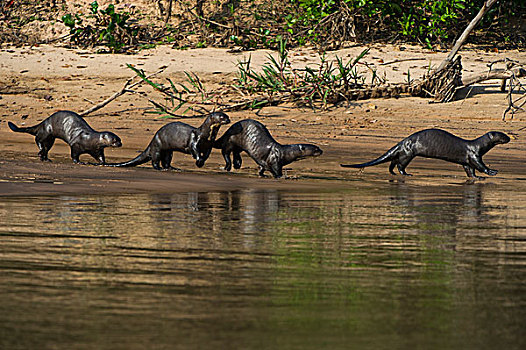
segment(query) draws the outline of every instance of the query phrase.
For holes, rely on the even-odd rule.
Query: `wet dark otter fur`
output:
[[[214,147],[222,150],[222,154],[226,163],[224,169],[230,172],[232,165],[230,154],[233,153],[234,168],[239,169],[242,163],[242,159],[240,153],[244,151],[259,165],[259,175],[263,176],[265,171],[269,170],[276,179],[282,176],[282,168],[286,165],[309,156],[318,156],[323,153],[321,149],[314,145],[310,144],[304,144],[282,145],[275,141],[265,126],[259,122],[251,119],[245,119],[235,123],[215,142]]]
[[[76,113],[69,111],[60,111],[55,113],[37,125],[29,127],[18,127],[14,124],[8,121],[8,126],[12,131],[17,132],[27,133],[35,136],[35,140],[40,150],[38,154],[41,161],[50,161],[47,154],[53,145],[56,138],[64,140],[71,148],[71,157],[74,163],[80,163],[79,158],[81,154],[88,153],[102,164],[105,164],[104,147],[120,147],[122,144],[120,138],[112,132],[98,132],[92,129],[84,119]]]
[[[197,128],[181,122],[173,122],[165,125],[158,130],[145,150],[135,158],[125,162],[106,165],[116,167],[130,167],[139,165],[151,160],[153,168],[158,170],[167,169],[175,169],[170,165],[174,151],[190,154],[196,161],[197,167],[202,167],[209,156],[218,132],[221,125],[227,124],[231,121],[228,116],[220,111],[209,115],[202,124]]]
[[[341,164],[342,167],[362,168],[379,164],[386,162],[391,161],[389,169],[391,174],[395,174],[393,170],[396,165],[401,175],[410,175],[405,170],[407,166],[413,158],[417,156],[440,159],[462,165],[468,177],[476,178],[475,169],[488,175],[493,176],[499,171],[490,169],[483,163],[482,156],[498,144],[504,144],[509,142],[510,138],[505,134],[501,132],[493,131],[487,133],[480,137],[473,140],[466,140],[440,129],[427,129],[415,133],[404,139],[380,157],[367,163],[347,165]]]

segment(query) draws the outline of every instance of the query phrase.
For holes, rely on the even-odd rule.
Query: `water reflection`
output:
[[[521,335],[526,307],[526,245],[524,193],[507,191],[481,183],[445,186],[415,186],[401,181],[371,187],[352,187],[333,192],[293,193],[273,190],[204,193],[4,198],[0,203],[0,274],[0,348],[197,348],[348,348],[350,343],[359,348],[491,348],[497,346],[521,349],[525,344]]]

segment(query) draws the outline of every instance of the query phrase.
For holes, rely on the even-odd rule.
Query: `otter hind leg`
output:
[[[397,161],[393,160],[392,160],[389,167],[389,171],[392,175],[396,175],[396,173],[394,171],[395,166],[397,166]]]
[[[282,166],[276,163],[275,163],[271,165],[270,170],[274,177],[275,178],[280,178],[283,176],[282,171]]]
[[[413,176],[405,171],[406,168],[413,158],[412,156],[406,156],[404,157],[399,157],[397,165],[398,170],[401,175],[408,176]]]
[[[232,162],[230,157],[231,151],[230,149],[224,148],[222,150],[222,154],[225,161],[225,165],[223,169],[226,171],[230,171],[232,167]]]
[[[236,169],[240,169],[242,165],[242,160],[241,155],[239,150],[235,150],[234,152],[233,150],[233,167]]]
[[[498,174],[498,170],[489,169],[488,167],[486,174],[492,176],[494,176]]]
[[[482,177],[480,177],[475,174],[475,168],[469,165],[463,165],[463,167],[466,173],[469,178],[478,179],[485,179]]]
[[[71,148],[71,157],[74,163],[76,164],[80,164],[84,165],[85,163],[80,161],[79,158],[79,156],[83,153],[87,153],[82,151],[82,148],[81,148],[76,145],[72,145]]]
[[[41,161],[51,161],[48,157],[48,153],[55,141],[55,137],[48,137],[44,139],[40,139],[37,135],[37,137],[35,140],[37,145],[39,149],[39,153],[38,154],[40,158]]]
[[[164,161],[162,155],[160,151],[155,150],[151,150],[151,159],[152,167],[156,170],[162,170],[161,164],[160,166],[161,161]]]
[[[405,171],[406,168],[407,167],[401,164],[397,164],[397,167],[400,174],[406,176],[412,176],[412,174],[410,174]]]

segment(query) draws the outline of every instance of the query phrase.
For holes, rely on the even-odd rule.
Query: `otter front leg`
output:
[[[172,156],[173,158],[173,152],[171,151],[165,151],[161,152],[161,161],[162,169],[165,170],[175,170],[180,171],[181,169],[174,167],[171,166]]]
[[[200,167],[204,164],[204,159],[203,161],[201,157],[198,148],[199,140],[200,138],[193,132],[192,132],[189,143],[190,153],[195,160],[196,158],[196,164],[199,168]]]
[[[95,152],[90,152],[90,155],[99,162],[100,165],[102,165],[106,164],[105,159],[104,152],[102,148],[101,150],[93,151]]]
[[[71,157],[74,163],[77,164],[85,165],[85,163],[80,161],[78,157],[82,154],[82,150],[78,147],[74,145],[72,146],[71,147]]]
[[[478,158],[469,159],[472,166],[473,167],[477,170],[490,176],[494,176],[497,175],[498,171],[489,168],[483,163],[482,159]]]

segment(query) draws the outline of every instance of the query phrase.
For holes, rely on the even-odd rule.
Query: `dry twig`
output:
[[[524,111],[523,107],[526,103],[526,88],[521,82],[519,78],[526,76],[526,70],[521,66],[517,67],[517,62],[515,61],[507,60],[506,65],[506,70],[510,73],[510,77],[508,79],[508,91],[507,96],[508,106],[504,112],[502,118],[505,122],[506,118],[506,114],[511,111],[511,116],[510,120],[513,120],[514,114],[520,110]],[[521,96],[514,100],[512,95],[515,93],[522,93]]]
[[[131,92],[131,89],[143,83],[145,80],[141,80],[135,83],[131,84],[131,83],[135,78],[135,76],[126,81],[122,89],[98,104],[80,113],[81,116],[85,116],[104,107],[108,104],[114,100],[127,92]],[[148,78],[152,77],[159,74],[164,71],[168,67],[164,66],[158,71],[148,76]]]

